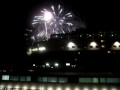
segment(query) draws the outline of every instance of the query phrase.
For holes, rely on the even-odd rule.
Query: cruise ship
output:
[[[57,34],[51,35],[50,39],[46,41],[40,41],[33,44],[29,43],[28,47],[26,51],[27,56],[26,56],[25,60],[22,60],[21,63],[5,63],[0,64],[0,90],[120,90],[120,70],[119,72],[120,67],[119,63],[120,47],[120,32],[118,31],[102,32],[104,31],[98,32],[81,32],[77,31],[70,34]]]

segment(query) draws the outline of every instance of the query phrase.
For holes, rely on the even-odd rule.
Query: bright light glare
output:
[[[18,89],[20,87],[17,85],[14,87]]]
[[[112,88],[111,90],[118,90],[116,88]]]
[[[48,90],[53,90],[53,88],[52,87],[48,87]]]
[[[80,90],[77,86],[74,90]]]
[[[66,66],[70,66],[70,63],[66,63]]]
[[[50,66],[50,64],[48,63],[46,63],[46,66]]]
[[[39,47],[39,51],[45,51],[47,49],[44,47]]]
[[[91,42],[90,45],[91,46],[94,48],[96,48],[97,44],[96,42]]]
[[[91,90],[98,90],[98,88],[94,88]]]
[[[88,88],[84,88],[83,90],[90,90]]]
[[[22,88],[26,89],[29,87],[25,86]]]
[[[27,53],[29,55],[32,53],[32,49],[30,48]]]
[[[115,41],[113,45],[117,48],[120,48],[120,42],[116,41],[116,43]]]
[[[107,88],[102,88],[102,90],[107,90]]]
[[[32,86],[31,88],[32,90],[37,88],[34,87],[36,86]]]
[[[55,63],[55,66],[58,67],[60,65],[57,63]]]
[[[105,45],[101,45],[102,48],[105,48]]]
[[[101,42],[104,42],[104,40],[101,40]]]
[[[40,90],[44,90],[46,89],[42,86],[43,87],[39,87]]]
[[[71,49],[72,48],[76,46],[75,43],[71,42],[69,42],[67,46],[67,47]]]
[[[35,66],[35,64],[32,65]]]
[[[111,53],[111,51],[108,51],[108,53]]]
[[[38,48],[33,48],[32,51],[38,51]]]
[[[52,14],[50,12],[46,11],[44,14],[44,20],[47,21],[51,20],[52,18]]]
[[[68,87],[64,90],[70,90],[70,88]]]
[[[9,85],[8,84],[7,88],[11,88],[13,86]]]
[[[56,90],[62,90],[62,88],[61,87],[57,87]]]

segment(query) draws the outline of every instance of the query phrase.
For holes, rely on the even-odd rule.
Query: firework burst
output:
[[[76,30],[78,27],[77,23],[78,25],[78,23],[75,18],[76,18],[74,14],[71,12],[66,12],[61,6],[61,5],[56,6],[58,7],[54,7],[53,5],[48,9],[50,10],[46,9],[43,9],[40,13],[40,15],[36,16],[34,16],[34,19],[32,23],[33,29],[31,30],[27,30],[31,33],[30,36],[31,34],[30,39],[31,37],[32,41],[36,42],[37,41],[48,40],[50,38],[51,34],[62,34],[69,33]]]

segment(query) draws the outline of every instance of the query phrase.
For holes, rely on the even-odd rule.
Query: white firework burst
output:
[[[34,17],[34,19],[32,23],[33,29],[31,32],[32,33],[31,35],[31,39],[34,41],[48,40],[50,38],[51,34],[62,34],[69,33],[76,30],[78,27],[78,25],[75,25],[79,23],[77,21],[76,23],[75,15],[71,12],[65,12],[65,10],[60,6],[62,5],[58,5],[56,8],[52,5],[49,9],[50,10],[44,9],[42,10],[40,14],[40,15]]]

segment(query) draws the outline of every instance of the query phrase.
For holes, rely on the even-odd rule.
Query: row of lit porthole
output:
[[[2,89],[6,89],[4,88],[8,89],[12,89],[11,88],[18,90],[22,89],[27,90],[27,89],[36,90],[36,89],[43,90],[120,90],[120,88],[112,87],[107,87],[109,88],[105,87],[79,87],[77,86],[73,88],[72,86],[72,88],[67,86],[67,87],[62,88],[62,87],[59,86],[57,87],[48,86],[48,87],[41,86],[37,88],[38,87],[32,86],[30,88],[27,86],[19,87],[21,86],[17,85],[13,87],[10,85],[9,85],[6,87],[2,85],[0,87]]]
[[[29,55],[33,53],[31,52],[36,52],[37,51],[42,52],[46,51],[46,47],[44,46],[39,46],[41,47],[33,48],[29,48],[27,54],[29,54]],[[73,42],[69,42],[67,45],[68,50],[78,50],[78,49],[77,45]],[[91,41],[88,47],[88,48],[92,50],[93,48],[93,50],[97,49],[99,45],[98,46],[97,42],[93,41],[92,42]],[[114,50],[120,50],[120,42],[117,41],[113,43],[112,48]],[[101,45],[102,48],[105,48],[105,45]]]
[[[97,42],[93,41],[91,42],[90,42],[88,47],[91,48],[97,48],[98,45]],[[74,42],[69,42],[67,45],[68,48],[71,49],[74,47],[78,47],[77,46]],[[117,41],[113,43],[112,47],[115,48],[120,49],[120,42]],[[102,47],[104,48],[106,46],[103,45]]]
[[[47,63],[44,64],[46,65],[42,65],[43,68],[48,67],[50,68],[59,67],[59,63],[55,62],[57,63],[54,63],[51,67],[51,64],[47,62]],[[68,67],[68,66],[72,66],[70,67],[74,68],[76,67],[76,65],[72,65],[69,63],[64,64]],[[33,67],[39,67],[35,64],[33,64]],[[77,60],[76,58],[75,60]],[[29,71],[30,71],[30,70],[29,69]]]
[[[46,64],[41,66],[44,67],[50,67],[52,68],[54,67],[52,65],[52,67],[50,65],[50,63],[44,63]],[[56,67],[60,66],[59,65],[59,63],[54,63],[55,68]],[[36,65],[37,64],[33,64],[34,68]]]

